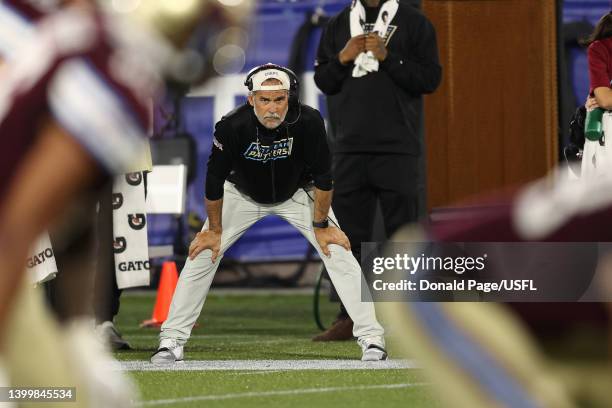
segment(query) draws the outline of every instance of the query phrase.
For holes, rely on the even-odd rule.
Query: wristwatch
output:
[[[325,220],[319,222],[313,221],[312,223],[313,227],[318,228],[326,228],[329,226],[329,222],[328,218],[323,219]]]

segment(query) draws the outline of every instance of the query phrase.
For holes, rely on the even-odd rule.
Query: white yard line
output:
[[[275,337],[271,335],[268,336],[256,335],[227,334],[194,334],[189,337],[191,338],[221,338],[226,337],[230,338],[235,337],[235,338],[244,337],[250,337],[254,338],[261,337]],[[149,334],[123,335],[127,338],[132,339],[145,339],[154,338],[159,339],[159,332]]]
[[[420,367],[412,360],[392,360],[368,362],[363,362],[359,360],[189,360],[173,364],[153,364],[147,361],[139,360],[135,361],[119,361],[121,369],[125,371],[214,371],[225,370],[248,371],[270,371],[299,370],[358,370],[365,369],[369,370],[384,369],[412,369]]]
[[[295,395],[347,391],[357,391],[377,389],[395,389],[413,387],[425,386],[429,383],[401,383],[399,384],[387,384],[363,386],[339,387],[313,388],[272,391],[254,392],[207,395],[170,399],[145,401],[135,405],[138,406],[152,406],[173,404],[178,403],[221,400],[241,398],[266,397],[274,396]]]
[[[262,371],[249,371],[233,373],[235,375],[247,375],[262,374],[266,374],[282,372],[286,372],[288,370],[272,370],[266,371],[260,370]]]

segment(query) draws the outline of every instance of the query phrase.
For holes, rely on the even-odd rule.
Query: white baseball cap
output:
[[[257,91],[262,90],[266,91],[285,90],[290,90],[290,79],[287,73],[274,68],[270,68],[259,71],[252,76],[252,91]],[[263,85],[263,82],[269,79],[276,79],[281,82],[281,84],[271,85]]]

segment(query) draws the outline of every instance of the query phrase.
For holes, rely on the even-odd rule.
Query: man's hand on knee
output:
[[[209,249],[212,251],[211,260],[214,264],[218,256],[220,251],[221,237],[221,231],[206,230],[206,231],[199,232],[191,243],[189,247],[189,258],[192,260],[201,253],[204,249]]]
[[[331,226],[326,228],[314,228],[315,237],[324,254],[328,257],[330,256],[330,252],[328,246],[330,244],[336,244],[341,246],[348,251],[351,249],[349,240],[343,231],[336,227]]]

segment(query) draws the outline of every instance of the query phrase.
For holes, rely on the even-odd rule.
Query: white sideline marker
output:
[[[378,389],[395,389],[413,387],[426,386],[430,383],[401,383],[399,384],[390,384],[370,385],[343,387],[335,387],[315,388],[297,389],[272,391],[252,392],[197,396],[172,399],[156,400],[145,401],[140,403],[135,404],[135,406],[147,406],[166,405],[179,403],[192,402],[211,400],[221,400],[241,398],[275,396],[307,394],[331,392],[350,391],[356,391]]]
[[[147,361],[137,360],[139,361],[120,361],[121,370],[126,371],[201,371],[244,370],[265,371],[272,370],[276,371],[295,370],[357,370],[366,369],[370,370],[389,369],[410,369],[421,368],[412,360],[391,360],[368,362],[363,362],[359,360],[189,360],[172,364],[153,364]]]

